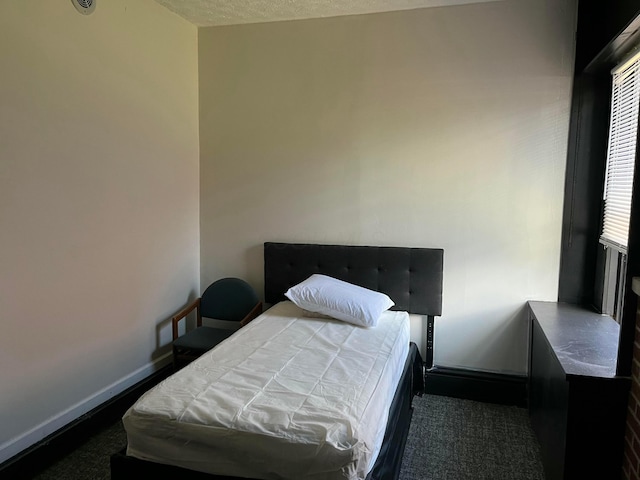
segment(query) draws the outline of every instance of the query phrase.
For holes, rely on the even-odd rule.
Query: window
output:
[[[611,113],[604,192],[604,209],[602,233],[600,239],[606,250],[602,311],[617,318],[622,309],[626,271],[626,257],[631,204],[638,124],[638,115],[640,107],[640,52],[636,54],[613,70],[613,88],[611,106]]]

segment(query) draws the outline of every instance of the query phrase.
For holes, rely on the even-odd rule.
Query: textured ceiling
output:
[[[197,26],[208,26],[266,22],[363,14],[430,7],[447,6],[474,3],[478,3],[496,0],[155,0],[160,4]]]

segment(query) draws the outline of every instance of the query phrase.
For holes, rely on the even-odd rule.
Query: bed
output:
[[[264,243],[265,303],[275,305],[223,343],[143,396],[125,416],[129,444],[127,450],[111,456],[112,479],[174,474],[184,478],[224,478],[395,479],[399,470],[412,412],[411,399],[423,387],[423,363],[415,345],[408,342],[408,312],[427,316],[427,365],[432,359],[433,319],[441,313],[443,250],[437,249],[269,243]],[[382,314],[377,327],[368,329],[307,315],[283,296],[288,289],[314,274],[322,274],[386,294],[396,303],[391,310]],[[315,378],[313,369],[322,370]]]

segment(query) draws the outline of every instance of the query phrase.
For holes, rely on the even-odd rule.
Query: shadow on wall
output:
[[[492,328],[487,329],[486,324],[482,330],[482,337],[477,337],[472,340],[468,339],[465,344],[469,347],[463,360],[469,363],[475,362],[482,365],[486,359],[491,363],[496,363],[501,366],[494,370],[503,373],[515,373],[519,375],[526,375],[528,348],[528,322],[527,307],[526,303],[515,308],[507,307],[490,312],[482,312],[481,316],[486,319],[490,318],[501,319],[495,323]],[[506,364],[507,359],[516,359],[517,364]],[[473,331],[468,331],[468,335],[473,335]]]
[[[236,277],[244,280],[252,286],[262,301],[264,298],[264,261],[263,252],[264,248],[262,242],[246,249],[239,250],[236,258],[225,258],[224,266],[219,269],[215,262],[210,262],[210,266],[203,263],[201,273],[201,283],[203,292],[208,285],[219,279],[229,277]]]
[[[163,357],[172,352],[172,332],[171,319],[173,315],[188,305],[201,295],[192,289],[189,293],[187,302],[183,305],[179,306],[176,310],[171,312],[169,317],[164,318],[156,322],[155,330],[156,346],[151,355],[151,360],[154,361]],[[196,316],[195,311],[186,317],[185,321],[181,322],[179,326],[179,335],[196,327]]]
[[[246,249],[243,260],[242,271],[244,272],[245,280],[254,287],[259,297],[264,303],[264,244],[260,244]]]

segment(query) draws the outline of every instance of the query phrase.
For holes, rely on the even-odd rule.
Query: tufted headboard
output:
[[[265,242],[264,248],[265,302],[273,304],[285,299],[284,294],[290,287],[304,280],[314,273],[320,273],[367,288],[385,293],[396,303],[394,310],[401,310],[433,317],[442,315],[443,249],[392,247],[355,246],[280,243]]]

